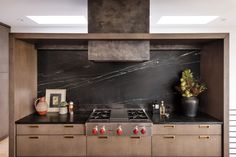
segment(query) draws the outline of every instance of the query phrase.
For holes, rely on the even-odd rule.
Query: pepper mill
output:
[[[69,103],[69,114],[72,115],[74,114],[74,110],[73,112],[74,108],[74,104],[71,100]]]

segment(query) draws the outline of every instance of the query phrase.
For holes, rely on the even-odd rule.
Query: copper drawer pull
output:
[[[210,136],[199,136],[199,139],[210,139]]]
[[[39,126],[37,125],[31,125],[28,127],[33,128],[39,128]]]
[[[175,139],[175,136],[171,135],[166,135],[162,138],[169,139]]]
[[[199,128],[210,128],[210,125],[199,125]]]
[[[133,139],[141,139],[141,137],[139,136],[133,136],[129,138]]]
[[[108,139],[108,136],[98,136],[99,139]]]
[[[39,137],[35,136],[30,136],[29,139],[39,139]]]
[[[175,125],[165,125],[164,128],[175,128]]]
[[[63,127],[67,128],[73,128],[75,126],[71,125],[67,125]]]
[[[64,136],[64,138],[69,139],[73,139],[75,137],[73,136]]]

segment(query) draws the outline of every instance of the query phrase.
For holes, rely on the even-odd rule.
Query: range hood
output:
[[[149,0],[88,0],[88,33],[149,33]],[[95,61],[117,61],[121,62],[128,61],[133,61],[133,62],[149,60],[150,58],[150,42],[147,40],[90,40],[88,44],[88,59]]]

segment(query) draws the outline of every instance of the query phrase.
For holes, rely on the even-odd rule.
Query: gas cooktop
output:
[[[88,120],[90,122],[149,122],[150,120],[147,114],[144,109],[94,109]]]

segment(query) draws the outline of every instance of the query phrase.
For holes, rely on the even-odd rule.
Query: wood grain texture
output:
[[[10,145],[10,157],[15,157],[15,136],[16,130],[15,125],[15,121],[21,118],[34,112],[33,106],[33,102],[37,95],[37,58],[36,51],[33,45],[23,41],[15,39],[11,34],[10,39],[10,135],[9,139]]]
[[[224,120],[223,133],[224,131],[223,138],[223,144],[224,142],[223,153],[224,157],[228,157],[229,155],[229,56],[230,58],[229,51],[229,35],[227,35],[224,39],[224,110],[223,112],[224,116]]]
[[[102,138],[95,136],[88,136],[87,139],[87,156],[109,156],[107,157],[116,156],[138,156],[142,157],[147,156],[151,156],[151,137],[132,138],[128,137],[117,137],[111,136],[107,138]]]
[[[207,87],[207,91],[201,95],[201,102],[203,109],[204,112],[220,120],[223,120],[224,112],[223,114],[224,108],[224,76],[223,72],[224,64],[223,40],[219,40],[214,42],[210,43],[204,47],[201,53],[201,62],[200,66],[201,70],[201,76],[202,80],[206,83]]]
[[[17,134],[20,135],[25,135],[29,134],[34,135],[34,134],[43,135],[47,135],[52,134],[50,135],[65,134],[75,134],[73,135],[80,134],[85,134],[85,128],[84,124],[75,124],[77,125],[69,124],[63,124],[65,125],[59,124],[35,124],[29,125],[24,124],[22,124],[17,125]]]
[[[8,74],[9,70],[9,33],[10,29],[1,25],[0,26],[0,73],[3,72],[7,72]]]
[[[189,39],[223,39],[229,34],[227,33],[175,33],[168,34],[166,33],[160,33],[162,34],[154,33],[151,34],[147,33],[77,33],[73,34],[65,33],[14,33],[12,34],[15,38],[19,39],[23,39],[36,42],[41,39],[69,39],[90,40],[103,40],[107,39],[120,40],[131,40],[129,39],[138,40],[146,40],[167,39],[180,39],[184,40]]]
[[[222,128],[220,124],[218,125],[199,124],[197,125],[182,125],[164,124],[160,124],[158,125],[154,125],[153,128],[153,134],[180,134],[184,135],[199,134],[208,134],[221,135],[222,133]]]
[[[86,136],[82,135],[60,135],[50,136],[44,135],[46,136],[36,135],[29,135],[25,136],[17,136],[17,156],[58,156],[86,156]]]
[[[216,156],[220,157],[222,152],[221,145],[221,136],[219,135],[192,135],[188,136],[184,135],[154,135],[152,138],[152,156],[189,156],[202,156],[200,157],[207,156]]]
[[[9,73],[0,73],[0,105],[0,140],[8,136],[9,128]]]

